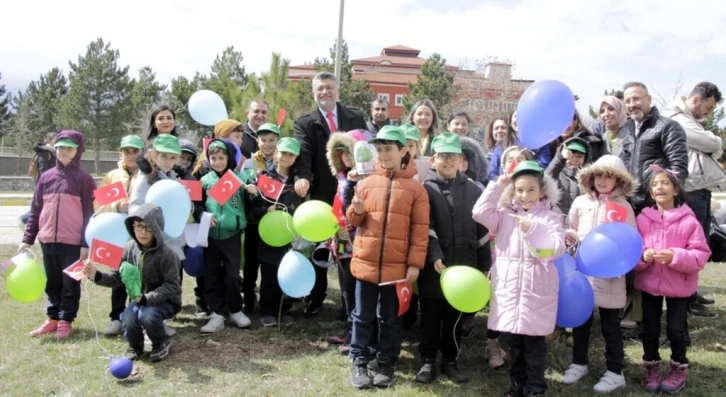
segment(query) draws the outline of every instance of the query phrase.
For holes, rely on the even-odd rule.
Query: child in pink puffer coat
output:
[[[651,166],[652,173],[649,182],[649,204],[637,218],[637,225],[644,242],[642,259],[636,267],[635,287],[642,292],[643,322],[644,327],[642,337],[644,353],[643,358],[646,374],[645,387],[648,392],[663,391],[675,394],[685,386],[688,369],[686,353],[687,324],[686,320],[689,297],[696,292],[699,272],[703,269],[711,254],[704,232],[694,213],[686,204],[686,197],[679,180],[673,172],[656,166]],[[670,371],[666,377],[661,377],[660,367],[659,342],[664,298],[667,306],[667,334],[671,347]]]
[[[547,347],[545,336],[553,332],[557,313],[559,280],[553,261],[565,252],[564,232],[560,217],[552,208],[559,194],[556,183],[550,178],[545,176],[542,168],[534,161],[522,161],[516,167],[511,177],[505,174],[499,177],[496,183],[490,183],[475,205],[472,217],[496,234],[495,246],[496,260],[491,269],[492,294],[488,324],[488,329],[508,333],[511,362],[510,379],[512,383],[509,395],[543,395],[547,388],[545,377]]]

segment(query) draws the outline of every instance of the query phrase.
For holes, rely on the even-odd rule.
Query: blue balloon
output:
[[[585,275],[602,278],[611,278],[623,276],[636,266],[641,257],[643,248],[643,240],[638,230],[627,224],[620,222],[608,222],[600,225],[587,234],[581,243],[576,258],[577,269]]]
[[[591,285],[586,276],[576,270],[568,273],[564,270],[567,266],[558,267],[559,283],[558,309],[557,313],[556,324],[562,327],[571,328],[577,327],[585,323],[593,313],[594,307],[594,293]]]
[[[205,272],[203,253],[203,247],[193,247],[185,246],[184,249],[185,260],[182,263],[183,267],[187,274],[193,277],[203,277]]]
[[[189,194],[184,186],[173,180],[166,179],[155,182],[149,189],[146,196],[146,201],[159,206],[162,210],[164,218],[164,231],[167,236],[174,238],[180,237],[183,233],[189,217],[192,207],[192,203]]]
[[[278,280],[280,287],[285,294],[292,298],[301,298],[309,294],[313,287],[315,282],[315,271],[311,262],[303,255],[299,252],[291,250],[283,257],[278,269]]]
[[[118,379],[124,379],[128,378],[131,374],[133,369],[133,363],[127,358],[120,357],[118,358],[112,358],[110,364],[109,369],[112,375]]]
[[[123,247],[127,241],[131,238],[125,226],[124,222],[127,216],[125,214],[108,212],[99,214],[91,218],[86,228],[85,235],[86,243],[90,246],[94,238],[117,246]]]
[[[577,271],[577,268],[575,260],[573,257],[567,254],[565,254],[553,262],[560,275],[560,279],[564,275]]]
[[[572,91],[564,84],[555,80],[544,80],[536,82],[526,90],[518,102],[517,111],[517,123],[521,144],[533,151],[553,141],[563,133],[571,122],[575,113],[575,100]]]
[[[215,92],[208,90],[200,90],[191,95],[188,104],[189,112],[191,116],[197,123],[208,126],[213,126],[220,121],[228,118],[226,107],[221,97]]]

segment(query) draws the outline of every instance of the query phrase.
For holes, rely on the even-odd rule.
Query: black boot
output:
[[[715,300],[713,299],[707,298],[700,294],[701,293],[696,293],[696,302],[701,304],[704,305],[710,305],[715,303]]]
[[[369,389],[372,385],[372,381],[368,373],[367,368],[367,363],[368,363],[366,359],[358,358],[353,361],[351,371],[351,382],[352,386],[358,389]]]
[[[435,370],[435,360],[424,360],[422,365],[415,378],[416,382],[423,383],[429,383],[436,377]]]
[[[524,395],[523,386],[516,382],[512,382],[511,385],[510,390],[501,397],[524,397]]]
[[[469,381],[469,377],[460,372],[456,361],[442,361],[441,368],[441,373],[447,376],[456,383],[464,383]]]
[[[391,387],[395,380],[395,364],[394,360],[378,358],[378,370],[375,375],[373,379],[373,385],[377,387],[386,388]]]

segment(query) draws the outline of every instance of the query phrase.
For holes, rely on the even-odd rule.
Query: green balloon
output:
[[[451,306],[457,310],[466,313],[474,313],[479,311],[485,307],[491,296],[491,288],[487,277],[481,272],[474,268],[466,266],[453,266],[445,268],[441,275],[440,282],[444,296]]]
[[[7,277],[7,293],[14,299],[23,303],[29,303],[38,299],[43,295],[47,281],[45,272],[43,268],[31,259],[27,259],[20,263]]]
[[[332,213],[332,207],[328,204],[319,200],[311,200],[304,203],[297,208],[293,217],[293,222],[296,232],[303,238],[311,242],[321,242],[330,239],[338,232],[339,226],[336,216]]]
[[[291,243],[294,237],[295,231],[293,224],[293,218],[288,212],[276,210],[276,211],[269,212],[262,217],[259,224],[259,230],[260,238],[267,244],[273,247],[282,247]]]

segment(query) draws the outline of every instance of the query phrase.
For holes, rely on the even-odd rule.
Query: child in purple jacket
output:
[[[48,296],[47,319],[41,326],[29,333],[33,337],[53,333],[56,339],[67,339],[72,333],[71,323],[77,316],[81,292],[80,283],[62,271],[80,259],[86,259],[88,255],[88,246],[85,240],[85,229],[94,212],[93,203],[93,192],[96,188],[95,180],[81,168],[80,163],[84,147],[84,137],[79,131],[65,130],[59,133],[54,144],[56,153],[56,166],[42,174],[37,183],[31,206],[30,214],[23,238],[18,251],[22,251],[34,244],[36,237],[41,244],[44,266],[47,279],[45,292]]]

